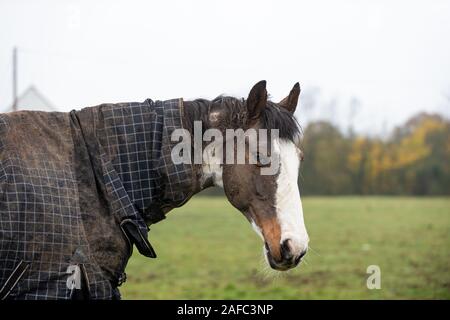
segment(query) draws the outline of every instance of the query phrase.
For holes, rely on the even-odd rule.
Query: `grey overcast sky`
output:
[[[400,123],[418,111],[436,111],[450,117],[450,1],[363,1],[270,1],[216,0],[124,1],[0,0],[0,110],[11,104],[11,58],[13,45],[19,48],[19,92],[33,84],[62,111],[106,102],[141,101],[148,97],[154,99],[212,97],[223,93],[245,97],[256,80],[267,79],[269,92],[274,100],[282,99],[297,80],[302,84],[302,97],[318,93],[316,110],[299,109],[297,115],[301,123],[314,118],[334,120],[344,126],[349,120],[359,132],[377,133]]]

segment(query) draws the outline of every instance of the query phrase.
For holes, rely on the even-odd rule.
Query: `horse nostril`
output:
[[[292,240],[288,239],[285,239],[281,244],[281,253],[283,260],[291,260],[293,257],[292,250],[291,252],[291,247],[289,242]]]
[[[300,259],[306,255],[307,251],[308,250],[304,250],[299,256]]]
[[[298,264],[305,255],[306,255],[307,251],[308,250],[305,250],[301,252],[299,256],[295,259],[295,264]]]

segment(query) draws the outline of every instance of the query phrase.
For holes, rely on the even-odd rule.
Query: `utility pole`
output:
[[[13,102],[12,111],[17,111],[17,84],[18,80],[17,75],[17,62],[18,64],[17,57],[17,47],[14,47],[13,50],[13,72],[12,77],[13,84],[12,82],[13,92]]]

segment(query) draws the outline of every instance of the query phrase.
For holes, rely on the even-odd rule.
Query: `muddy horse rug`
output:
[[[69,299],[76,298],[109,299],[121,298],[117,288],[125,279],[124,270],[134,244],[144,256],[153,257],[157,256],[147,239],[148,225],[164,218],[163,208],[180,206],[190,197],[192,168],[183,164],[176,165],[171,160],[171,150],[176,143],[171,141],[170,136],[173,130],[182,127],[183,100],[153,101],[149,99],[142,103],[105,104],[67,113],[22,111],[0,115],[0,299]]]

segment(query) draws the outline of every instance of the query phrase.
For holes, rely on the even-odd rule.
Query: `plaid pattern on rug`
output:
[[[68,113],[23,111],[0,115],[0,298],[21,299],[72,299],[79,289],[69,281],[71,266],[76,266],[89,297],[93,299],[109,299],[121,297],[117,289],[117,280],[123,272],[131,252],[133,242],[122,231],[124,222],[131,223],[146,240],[139,244],[135,243],[141,253],[152,257],[145,247],[148,230],[147,224],[152,222],[152,211],[165,206],[177,207],[191,196],[192,170],[190,165],[174,165],[169,154],[176,143],[171,141],[170,136],[174,129],[182,128],[181,116],[183,104],[181,99],[154,102],[149,99],[141,103],[105,104]]]

